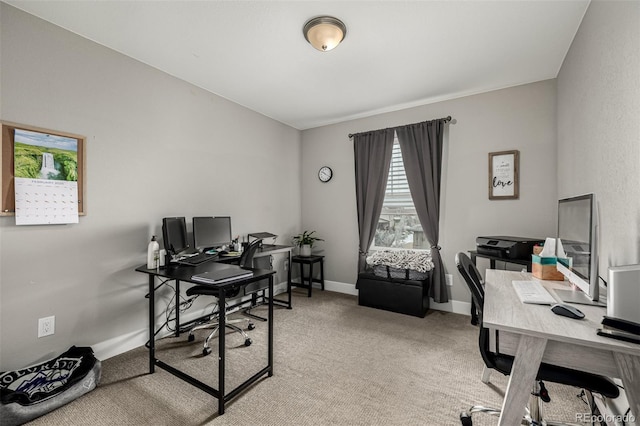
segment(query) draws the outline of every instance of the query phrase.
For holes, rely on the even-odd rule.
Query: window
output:
[[[396,136],[394,143],[388,180],[382,209],[372,247],[375,248],[429,249],[430,245],[425,237],[412,200],[404,167],[401,150]]]

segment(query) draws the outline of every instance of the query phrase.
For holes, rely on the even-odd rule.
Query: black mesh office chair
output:
[[[615,398],[619,396],[619,389],[615,383],[607,377],[553,365],[541,363],[534,387],[527,412],[523,420],[528,424],[537,425],[541,424],[538,398],[549,403],[550,398],[544,387],[544,381],[548,381],[581,388],[589,392],[597,393],[610,398]],[[496,370],[505,375],[509,375],[513,365],[514,357],[490,351],[489,341],[490,331],[482,326],[484,299],[484,283],[479,272],[468,256],[463,253],[458,253],[455,258],[455,262],[460,273],[468,286],[477,309],[480,329],[479,338],[479,346],[481,355],[487,368]],[[501,410],[479,406],[474,406],[460,415],[462,426],[472,426],[471,414],[475,412],[483,412],[499,416]]]
[[[253,265],[253,259],[260,245],[261,240],[256,240],[249,244],[240,257],[239,264],[240,267],[244,267],[251,268]]]
[[[245,346],[250,346],[252,341],[246,332],[235,324],[247,322],[247,328],[250,330],[256,328],[249,318],[226,319],[228,315],[236,311],[227,311],[226,307],[222,307],[218,306],[218,315],[225,314],[225,326],[243,335]],[[192,342],[195,338],[193,333],[197,330],[208,328],[214,328],[204,341],[203,348],[203,355],[205,356],[211,353],[209,342],[219,330],[219,323],[216,315],[211,321],[196,323],[189,331],[188,340]],[[198,296],[202,295],[218,297],[220,292],[216,287],[212,286],[199,285],[188,288],[186,292],[187,296]],[[253,258],[259,246],[259,241],[253,241],[245,250],[240,257],[239,264],[240,267],[252,267]],[[228,303],[239,297],[241,288],[239,287],[226,294],[226,302]]]

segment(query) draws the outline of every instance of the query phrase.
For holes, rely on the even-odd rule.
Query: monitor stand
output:
[[[587,305],[601,306],[606,307],[606,297],[600,296],[601,300],[595,301],[591,300],[585,293],[579,290],[568,290],[554,289],[554,291],[563,302],[568,303]]]

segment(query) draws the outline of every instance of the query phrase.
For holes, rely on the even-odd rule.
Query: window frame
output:
[[[378,219],[378,223],[374,237],[369,249],[374,251],[383,250],[405,250],[430,251],[430,245],[425,236],[425,241],[421,247],[405,247],[376,245],[376,241],[381,224],[385,217],[394,215],[394,211],[389,211],[385,212],[385,208],[389,209],[391,204],[398,204],[398,208],[410,209],[413,213],[398,213],[397,215],[414,217],[420,227],[422,226],[416,212],[415,207],[406,176],[401,148],[396,134],[394,137],[394,144],[390,167],[385,190],[385,196],[382,209]],[[388,199],[390,192],[394,192],[394,187],[398,193],[397,200],[389,202]],[[398,175],[397,168],[401,168],[401,172],[402,176],[399,177],[399,184],[394,185],[395,181],[394,176]],[[408,197],[408,201],[401,198]],[[415,232],[413,234],[415,238]]]

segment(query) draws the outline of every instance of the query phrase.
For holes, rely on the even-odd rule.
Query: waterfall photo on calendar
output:
[[[14,139],[14,175],[18,178],[24,178],[71,181],[77,181],[78,174],[77,169],[77,157],[78,143],[77,139],[61,136],[20,129],[16,129]]]
[[[14,173],[15,181],[16,225],[24,225],[55,224],[78,223],[78,139],[46,133],[15,128],[14,138]]]

